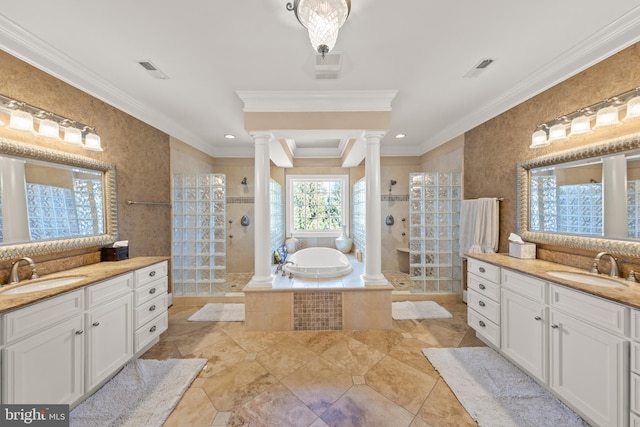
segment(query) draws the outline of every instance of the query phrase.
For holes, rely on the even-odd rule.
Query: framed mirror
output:
[[[35,255],[61,252],[75,249],[101,246],[115,242],[118,234],[117,224],[116,173],[115,165],[94,159],[0,138],[0,261]]]
[[[517,164],[517,219],[518,233],[526,241],[597,251],[606,251],[627,256],[640,256],[640,134],[636,133],[586,146],[545,155]]]

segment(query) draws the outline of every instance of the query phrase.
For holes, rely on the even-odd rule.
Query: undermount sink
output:
[[[40,291],[68,285],[79,282],[85,279],[85,276],[71,276],[67,277],[55,278],[41,280],[3,291],[0,291],[3,294],[19,294]]]
[[[585,273],[562,271],[548,271],[547,274],[559,278],[573,281],[585,284],[606,287],[623,288],[627,287],[625,285],[616,280],[594,275],[590,273]]]

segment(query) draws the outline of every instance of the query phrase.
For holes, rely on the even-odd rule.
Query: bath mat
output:
[[[188,321],[223,321],[227,322],[238,321],[245,321],[245,305],[242,303],[209,303],[188,318]]]
[[[113,378],[91,396],[70,412],[70,427],[100,427],[107,426],[144,427],[162,426],[189,386],[208,361],[204,359],[178,359],[160,360],[138,359],[129,363]]]
[[[401,302],[392,302],[392,318],[396,320],[409,320],[443,318],[449,318],[453,317],[447,310],[435,302],[433,301],[405,301]]]
[[[470,347],[466,348],[428,348],[421,350],[437,370],[473,419],[481,426],[502,427],[518,426],[523,427],[589,427],[587,423],[517,367],[489,347]]]

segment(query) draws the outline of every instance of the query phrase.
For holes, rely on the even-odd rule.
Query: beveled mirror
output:
[[[117,238],[116,165],[89,158],[0,138],[0,260],[100,246],[113,243]]]
[[[640,175],[638,171],[640,160],[640,134],[636,133],[577,148],[545,155],[519,163],[517,169],[518,234],[526,241],[597,251],[608,251],[616,254],[636,257],[640,255]]]

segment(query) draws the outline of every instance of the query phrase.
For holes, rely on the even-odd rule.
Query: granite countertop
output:
[[[640,309],[640,283],[633,282],[629,282],[623,279],[617,279],[617,281],[624,285],[624,288],[616,288],[585,284],[571,280],[567,280],[555,277],[546,273],[549,271],[563,271],[581,273],[588,273],[588,271],[573,267],[537,259],[522,259],[511,257],[506,254],[484,253],[465,254],[469,258],[475,259],[523,273],[539,278],[545,281],[557,284],[571,288],[619,303]],[[601,274],[600,277],[611,278]]]
[[[43,276],[39,279],[22,281],[17,284],[5,285],[0,288],[0,313],[21,307],[67,292],[77,289],[139,269],[157,263],[168,260],[170,257],[162,256],[154,257],[137,257],[125,260],[113,262],[102,262],[75,268],[50,274]],[[67,277],[71,276],[86,276],[83,280],[75,283],[50,289],[19,294],[5,294],[4,291],[16,288],[25,285],[43,280]]]

